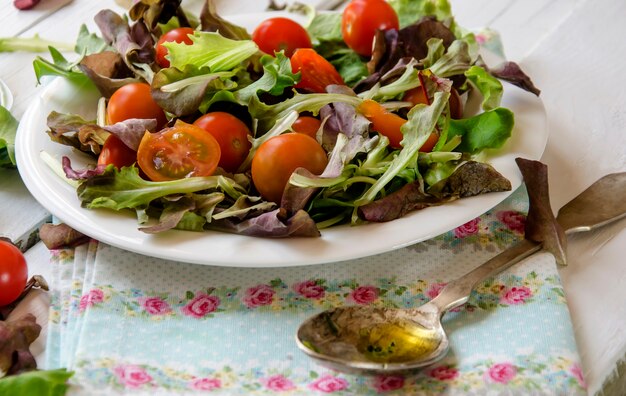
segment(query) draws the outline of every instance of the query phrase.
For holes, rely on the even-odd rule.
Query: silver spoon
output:
[[[408,371],[429,365],[444,357],[449,349],[449,341],[440,321],[445,312],[466,303],[475,285],[487,277],[493,276],[541,249],[543,244],[525,239],[485,263],[462,277],[448,283],[438,296],[422,306],[412,309],[373,307],[341,307],[328,310],[307,319],[297,331],[296,340],[298,347],[321,364],[336,370],[362,374],[385,374]],[[626,173],[617,173],[603,177],[560,209],[556,218],[566,234],[592,230],[626,216]]]

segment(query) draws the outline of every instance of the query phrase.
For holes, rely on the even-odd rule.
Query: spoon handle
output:
[[[439,295],[426,304],[419,308],[420,311],[436,311],[441,315],[448,310],[459,306],[463,304],[467,301],[472,290],[478,283],[486,278],[497,274],[536,252],[540,250],[542,245],[539,243],[524,239],[486,262],[462,277],[449,282],[442,290]]]

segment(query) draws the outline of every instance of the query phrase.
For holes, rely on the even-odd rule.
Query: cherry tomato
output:
[[[28,270],[25,258],[18,248],[8,242],[0,241],[0,307],[10,304],[16,300],[23,291],[27,282]]]
[[[301,116],[292,124],[292,129],[294,132],[301,133],[308,135],[314,138],[316,138],[317,133],[321,125],[321,121],[315,117],[307,116]]]
[[[136,152],[130,148],[114,135],[110,135],[105,142],[98,158],[98,165],[107,165],[112,164],[119,169],[123,167],[133,165],[136,161]]]
[[[318,93],[326,93],[325,89],[327,85],[335,84],[340,85],[345,85],[344,81],[333,65],[320,55],[314,49],[297,49],[291,58],[291,65],[293,72],[301,72],[301,81],[294,87]]]
[[[312,44],[307,31],[298,23],[290,19],[282,17],[276,17],[265,20],[254,31],[252,35],[252,39],[259,47],[264,52],[272,55],[276,52],[284,50],[287,57],[291,57],[295,50],[299,48],[311,48]]]
[[[252,161],[251,170],[253,183],[262,196],[266,199],[280,204],[283,192],[293,171],[301,166],[311,172],[318,175],[325,169],[328,159],[324,150],[312,137],[299,133],[286,133],[269,139],[258,148]]]
[[[199,127],[185,123],[178,120],[174,126],[155,133],[146,132],[140,143],[137,155],[137,162],[141,170],[153,181],[164,181],[196,176],[209,176],[215,171],[220,159],[220,145],[214,137]]]
[[[342,16],[342,33],[345,43],[358,54],[369,57],[372,53],[372,47],[375,34],[377,30],[399,29],[399,23],[398,16],[392,7],[384,0],[353,0],[346,6]]]
[[[168,50],[165,46],[161,45],[166,42],[170,42],[183,43],[190,45],[194,43],[188,35],[193,35],[194,31],[191,27],[182,27],[173,29],[162,35],[159,39],[156,46],[156,58],[158,65],[164,68],[170,67],[170,63],[166,56],[168,54]]]
[[[439,139],[439,135],[435,132],[431,132],[426,142],[420,147],[419,151],[422,152],[431,152],[437,143]]]
[[[229,113],[223,112],[212,112],[204,115],[196,120],[193,124],[208,132],[216,139],[219,144],[221,152],[220,160],[218,165],[229,172],[235,172],[247,156],[251,147],[251,142],[247,139],[250,135],[250,131],[244,122]]]
[[[400,143],[403,139],[403,135],[400,129],[403,124],[408,121],[398,115],[388,111],[380,104],[378,102],[371,100],[365,100],[358,106],[358,111],[362,113],[368,120],[372,122],[372,128],[377,132],[389,138],[390,146],[397,149],[402,147]]]
[[[115,91],[109,100],[107,107],[107,114],[108,122],[112,124],[133,118],[144,119],[157,119],[157,128],[161,128],[167,121],[164,112],[153,99],[151,95],[150,85],[143,83],[131,83],[121,87]]]
[[[450,114],[451,118],[455,119],[459,119],[463,117],[463,108],[461,100],[457,90],[452,87],[450,94],[449,102],[450,110]],[[421,87],[417,87],[406,92],[403,97],[403,100],[410,102],[414,105],[419,104],[430,104],[430,100],[427,98],[423,88]]]

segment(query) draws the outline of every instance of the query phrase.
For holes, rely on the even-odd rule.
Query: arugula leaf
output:
[[[183,43],[169,42],[162,44],[169,50],[170,66],[175,68],[182,69],[187,65],[192,65],[198,68],[209,67],[212,72],[225,71],[233,69],[243,61],[255,54],[258,50],[257,45],[251,40],[232,40],[224,37],[218,33],[197,31],[190,35],[193,44],[187,45]]]
[[[487,111],[470,118],[457,120],[451,119],[449,124],[448,137],[461,136],[463,140],[456,150],[463,152],[475,153],[488,148],[492,149],[501,147],[510,136],[514,125],[514,114],[508,109],[499,107],[493,110]]]
[[[416,105],[408,112],[408,120],[401,128],[404,137],[401,143],[403,148],[382,176],[358,199],[354,203],[356,207],[364,205],[373,201],[381,190],[397,175],[408,167],[416,167],[419,148],[424,144],[435,127],[442,112],[445,108],[450,94],[446,92],[435,92],[433,103],[429,106],[423,105]]]
[[[50,396],[64,396],[68,388],[67,380],[73,375],[73,372],[69,372],[65,369],[55,369],[57,370],[42,371],[38,370],[26,372],[18,375],[10,376],[0,379],[0,394],[7,395],[27,395]]]
[[[445,54],[438,59],[430,68],[433,73],[440,77],[448,77],[463,73],[470,68],[471,62],[471,57],[469,51],[469,46],[467,42],[463,40],[455,40],[450,46]]]
[[[32,38],[16,37],[8,37],[0,38],[0,52],[13,52],[17,51],[38,52],[44,52],[51,46],[64,50],[71,50],[74,48],[70,45],[65,43],[46,40],[35,34]]]
[[[487,111],[498,107],[501,101],[503,90],[502,83],[483,68],[479,66],[473,66],[465,72],[465,75],[468,79],[481,93],[483,97],[482,108]]]
[[[87,55],[113,50],[113,47],[109,46],[104,40],[104,39],[98,36],[94,33],[90,33],[88,29],[84,23],[80,28],[79,33],[74,49],[75,52],[80,55]]]
[[[18,122],[6,108],[0,105],[0,167],[15,167],[16,164],[15,159],[15,137],[18,126]]]
[[[39,56],[37,56],[33,62],[33,66],[37,81],[40,85],[42,76],[61,76],[77,83],[87,83],[90,81],[88,77],[78,70],[77,66],[81,59],[70,63],[56,48],[52,47],[48,48],[52,58],[52,62],[45,59]]]

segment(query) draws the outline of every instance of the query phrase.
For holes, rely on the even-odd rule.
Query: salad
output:
[[[455,24],[448,1],[352,0],[343,12],[321,13],[302,5],[292,11],[304,14],[308,23],[301,25],[288,18],[270,17],[251,33],[219,16],[210,0],[197,18],[183,10],[180,0],[143,0],[135,3],[127,17],[102,9],[95,17],[100,36],[82,27],[75,47],[79,59],[70,62],[58,51],[51,47],[52,62],[39,57],[33,62],[37,76],[60,75],[74,81],[96,85],[101,95],[95,120],[86,120],[77,115],[52,112],[47,118],[49,138],[93,156],[94,167],[74,169],[68,156],[62,159],[63,176],[75,186],[83,207],[135,211],[142,231],[152,234],[172,229],[199,231],[215,230],[262,237],[320,236],[320,229],[339,224],[391,221],[413,211],[469,196],[511,189],[510,182],[480,158],[487,151],[500,148],[511,135],[515,115],[501,106],[502,78],[536,94],[540,93],[516,64],[509,62],[489,69],[480,57],[475,36]],[[476,114],[463,108],[476,96],[482,110]]]

